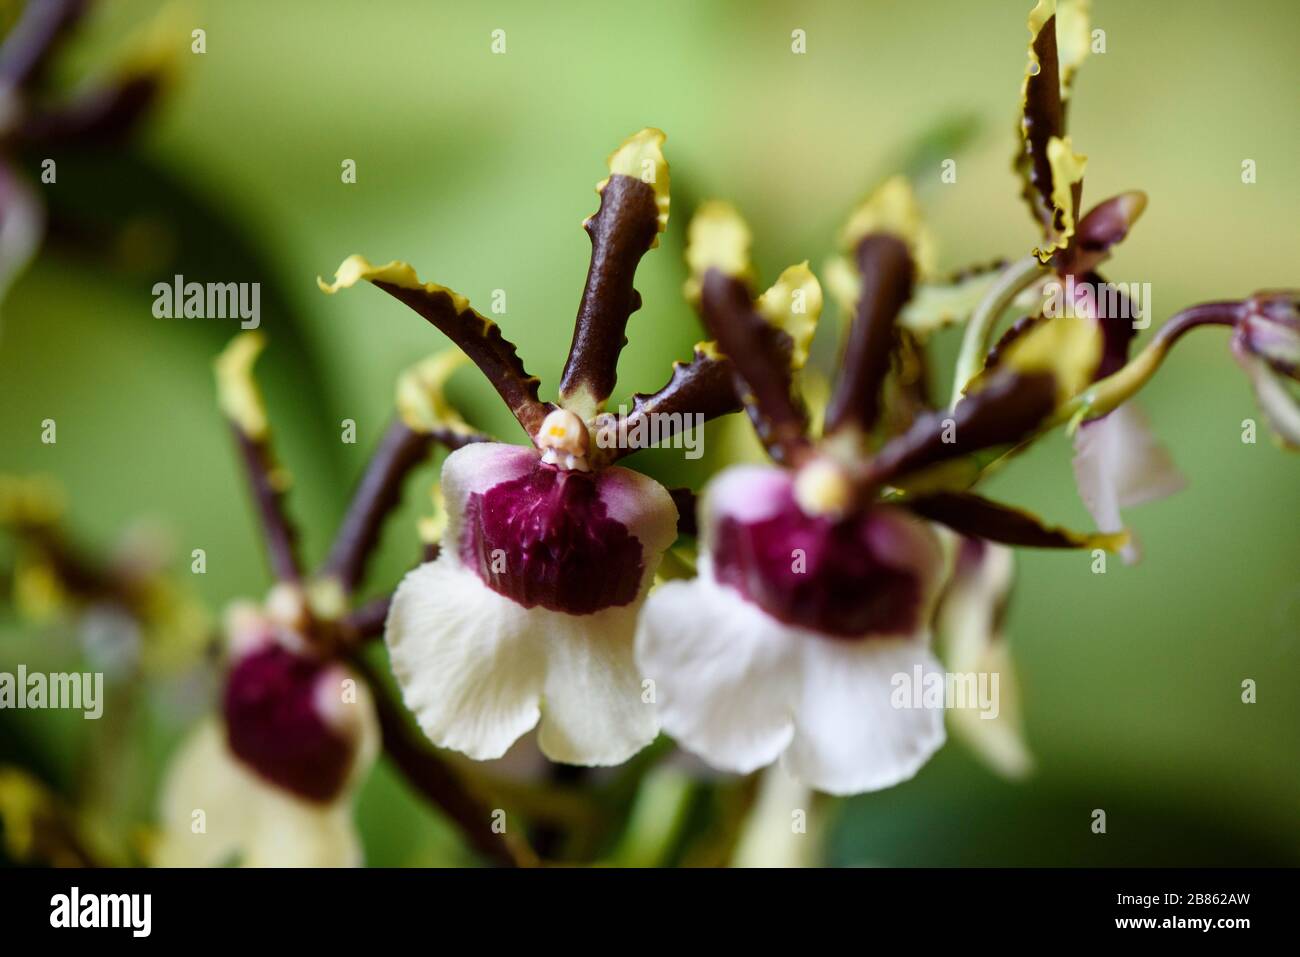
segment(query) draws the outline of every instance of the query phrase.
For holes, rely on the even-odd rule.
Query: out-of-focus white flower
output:
[[[726,470],[710,484],[702,504],[700,575],[692,581],[666,583],[652,594],[643,613],[637,647],[641,667],[654,683],[663,728],[684,746],[719,768],[745,774],[779,759],[788,774],[824,792],[848,794],[885,788],[911,777],[945,740],[941,709],[894,707],[891,699],[895,675],[940,669],[929,649],[930,612],[943,564],[937,540],[927,524],[897,509],[879,505],[846,522],[808,514],[796,503],[795,478],[782,469],[743,465]]]
[[[220,717],[206,719],[182,746],[169,768],[160,803],[161,831],[151,857],[157,866],[353,866],[361,864],[361,848],[352,819],[352,796],[374,762],[379,746],[378,724],[367,685],[343,665],[314,658],[294,635],[267,617],[246,613],[232,617],[230,640],[233,657],[227,674]]]

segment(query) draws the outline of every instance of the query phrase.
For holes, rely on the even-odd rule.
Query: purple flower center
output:
[[[461,543],[461,562],[475,570],[490,588],[528,608],[537,606],[580,616],[635,601],[643,574],[641,544],[622,523],[610,517],[600,495],[600,474],[564,470],[540,464],[529,473],[470,496],[466,505]]]
[[[894,542],[900,551],[907,547],[895,518],[870,512],[839,521],[803,514],[787,491],[780,509],[769,517],[743,522],[727,515],[715,528],[712,558],[716,580],[732,587],[769,614],[785,623],[839,638],[908,634],[918,628],[923,586],[917,574],[897,565],[898,557],[890,554]]]
[[[240,658],[228,674],[223,703],[229,746],[234,754],[263,778],[307,800],[326,804],[342,791],[353,763],[355,744],[323,720],[316,703],[317,682],[328,665],[295,654],[274,643]]]

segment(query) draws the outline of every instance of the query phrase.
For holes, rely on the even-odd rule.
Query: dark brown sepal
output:
[[[593,407],[584,411],[594,415],[614,390],[618,357],[626,341],[625,331],[630,316],[642,303],[633,285],[638,262],[654,243],[659,227],[659,212],[653,187],[634,177],[613,173],[601,191],[600,209],[583,224],[591,238],[592,250],[587,279],[577,315],[572,342],[560,385],[560,394],[565,403],[583,396]]]
[[[380,279],[372,279],[374,284],[408,306],[441,331],[478,366],[530,436],[535,435],[552,406],[539,400],[539,380],[526,371],[513,343],[505,338],[496,324],[466,305],[460,308],[450,291],[439,287],[429,288],[400,285]]]
[[[825,432],[829,434],[852,426],[867,435],[875,425],[881,412],[881,390],[896,342],[896,321],[901,310],[911,295],[915,270],[906,244],[894,235],[876,232],[865,237],[857,247],[857,264],[861,280],[861,288],[846,346],[827,411]]]
[[[631,410],[626,415],[615,418],[610,428],[618,435],[635,434],[640,422],[652,416],[671,417],[660,421],[687,426],[687,417],[699,415],[706,421],[741,410],[743,406],[737,394],[734,365],[725,357],[697,348],[691,362],[675,362],[669,381],[654,393],[633,395]],[[609,460],[616,460],[638,449],[617,443],[609,450]],[[657,434],[662,439],[670,438],[675,432],[660,428]]]
[[[1054,376],[1046,372],[1022,373],[1005,371],[991,378],[987,385],[962,399],[950,412],[936,412],[923,416],[904,434],[888,442],[872,462],[867,473],[867,485],[893,484],[922,470],[987,449],[1013,445],[1034,432],[1055,409],[1057,400],[1057,384]]]
[[[1011,546],[1058,549],[1115,548],[1123,544],[1126,535],[1088,534],[1048,525],[1029,512],[998,503],[969,492],[938,492],[902,499],[897,502],[922,518],[941,524],[963,535]]]
[[[776,462],[794,463],[808,447],[808,421],[806,412],[794,394],[790,359],[792,344],[790,337],[763,318],[755,309],[748,289],[743,282],[712,267],[704,274],[701,298],[701,313],[719,348],[733,363],[746,408],[764,445]]]

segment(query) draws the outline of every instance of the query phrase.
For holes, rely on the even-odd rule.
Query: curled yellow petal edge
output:
[[[896,174],[876,188],[854,211],[841,232],[840,245],[851,261],[853,251],[864,237],[872,233],[887,232],[895,235],[907,244],[915,265],[918,277],[922,279],[933,274],[935,261],[935,245],[931,233],[925,225],[912,188],[906,177]]]
[[[1089,55],[1091,44],[1090,0],[1056,0],[1056,34],[1058,49],[1058,62],[1061,73],[1061,96],[1063,101],[1067,99],[1074,77],[1082,63]]]
[[[722,200],[709,200],[700,206],[688,225],[685,257],[691,276],[685,283],[684,294],[691,303],[698,303],[703,275],[712,267],[727,275],[748,283],[754,277],[750,256],[752,234],[745,220],[734,206]]]
[[[1071,139],[1067,137],[1053,137],[1049,140],[1047,150],[1052,176],[1052,204],[1055,211],[1059,211],[1062,225],[1060,231],[1055,235],[1051,244],[1036,248],[1034,252],[1042,263],[1048,262],[1056,250],[1065,248],[1074,234],[1075,223],[1073,189],[1083,178],[1088,157],[1073,151]]]
[[[792,339],[791,366],[795,369],[802,369],[807,359],[810,345],[816,330],[823,304],[823,295],[820,283],[809,267],[809,262],[805,261],[785,269],[776,282],[757,299],[756,304],[758,312],[769,322],[787,334]]]
[[[214,361],[219,406],[224,415],[247,437],[255,441],[263,440],[268,432],[267,414],[261,391],[253,377],[253,367],[266,344],[265,337],[259,332],[249,331],[236,335]]]
[[[343,261],[335,272],[335,282],[329,283],[317,276],[317,283],[322,292],[332,295],[341,289],[350,288],[360,281],[383,282],[400,288],[423,291],[430,294],[445,293],[450,297],[457,312],[462,313],[471,309],[467,298],[440,284],[420,281],[414,268],[407,263],[395,260],[381,266],[372,265],[364,256],[354,254]]]
[[[396,389],[396,405],[400,416],[406,425],[416,432],[432,432],[436,430],[448,430],[457,434],[469,434],[474,431],[463,419],[446,397],[445,387],[452,375],[460,368],[469,363],[468,357],[458,349],[446,349],[428,357],[404,371],[398,378]]]

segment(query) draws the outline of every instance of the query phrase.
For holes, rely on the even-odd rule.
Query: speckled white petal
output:
[[[655,739],[659,726],[653,701],[643,700],[642,678],[634,660],[633,646],[637,617],[634,607],[611,608],[590,615],[572,616],[535,608],[539,628],[545,631],[547,666],[538,746],[552,761],[589,766],[608,766],[622,763]]]
[[[821,791],[841,796],[883,789],[911,778],[945,741],[942,708],[894,708],[892,702],[894,675],[907,675],[909,683],[918,664],[925,674],[942,670],[922,639],[870,639],[853,642],[814,638],[800,642],[802,687],[796,714],[794,736],[781,761],[789,774]]]
[[[163,787],[160,810],[162,828],[151,859],[156,867],[210,867],[236,862],[248,867],[331,867],[358,866],[362,860],[361,846],[352,821],[350,796],[347,792],[337,801],[323,805],[306,802],[265,782],[238,762],[227,748],[222,725],[214,719],[204,722],[183,746],[171,765]],[[195,834],[196,820],[201,820],[203,831]]]
[[[538,628],[544,609],[529,610],[488,588],[475,574],[460,564],[453,550],[445,547],[439,558],[408,573],[394,595],[385,631],[393,671],[407,705],[432,743],[459,751],[477,760],[500,758],[515,740],[537,724],[546,672],[545,634]]]
[[[737,591],[713,582],[706,562],[695,580],[667,582],[651,594],[641,615],[637,641],[638,662],[648,678],[653,679],[661,724],[681,745],[717,768],[745,774],[774,761],[790,742],[793,731],[793,714],[799,687],[798,633],[743,599]]]
[[[1074,472],[1081,497],[1101,532],[1119,532],[1125,529],[1120,510],[1170,495],[1185,487],[1185,480],[1175,467],[1168,453],[1152,434],[1145,414],[1131,401],[1120,406],[1103,418],[1080,427],[1075,436]],[[1120,551],[1124,561],[1131,564],[1140,558],[1140,548],[1134,538]]]

